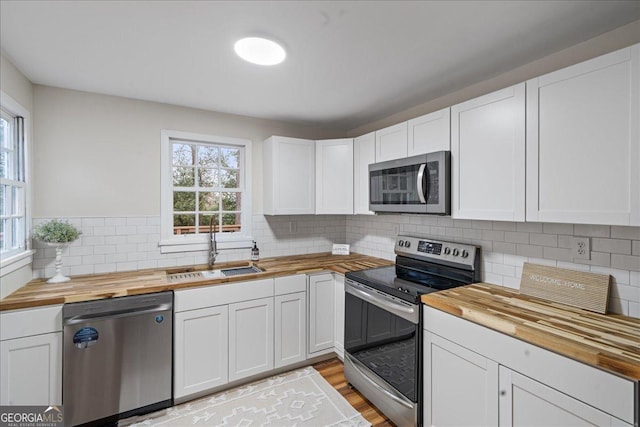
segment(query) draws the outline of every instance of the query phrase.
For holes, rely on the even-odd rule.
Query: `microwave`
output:
[[[450,151],[439,151],[400,159],[371,164],[369,166],[369,209],[375,212],[386,213],[415,213],[445,215],[450,215],[450,194],[451,188]]]

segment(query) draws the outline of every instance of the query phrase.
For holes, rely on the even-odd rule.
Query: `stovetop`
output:
[[[421,295],[473,283],[479,281],[479,249],[471,245],[439,241],[431,239],[401,235],[397,237],[395,251],[397,255],[396,265],[369,269],[345,273],[345,277],[408,302],[419,303]]]
[[[345,273],[345,277],[406,301],[414,303],[418,303],[421,295],[462,285],[463,283],[456,282],[435,276],[431,276],[426,279],[430,286],[402,279],[396,276],[396,266],[388,266]]]

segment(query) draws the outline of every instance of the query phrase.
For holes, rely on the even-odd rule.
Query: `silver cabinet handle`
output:
[[[420,201],[422,204],[426,204],[425,191],[422,184],[425,170],[426,166],[426,164],[421,164],[418,173],[417,178],[417,182],[418,194]]]
[[[74,316],[63,321],[63,325],[69,325],[91,321],[98,321],[142,315],[166,311],[171,311],[171,304],[162,304],[156,306],[139,309],[135,309],[116,311],[98,313]]]
[[[414,308],[404,306],[373,295],[363,290],[350,286],[348,292],[355,294],[369,301],[376,302],[377,304],[385,306],[391,309],[407,313],[408,314],[414,314]]]

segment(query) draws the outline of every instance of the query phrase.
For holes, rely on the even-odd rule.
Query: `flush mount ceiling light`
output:
[[[268,39],[256,37],[248,37],[239,40],[235,43],[234,48],[235,51],[240,57],[249,62],[260,65],[275,65],[280,63],[286,58],[286,53],[283,47],[277,43]]]

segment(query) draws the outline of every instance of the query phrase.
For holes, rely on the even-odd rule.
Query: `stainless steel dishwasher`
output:
[[[160,293],[69,304],[63,306],[63,405],[66,425],[72,426],[84,424],[105,425],[126,417],[172,406],[172,350],[173,328],[173,292]]]

